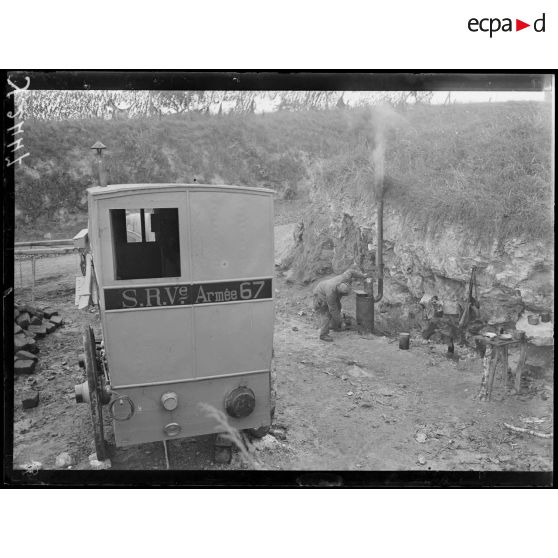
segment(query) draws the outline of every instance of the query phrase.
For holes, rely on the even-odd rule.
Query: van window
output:
[[[151,209],[112,209],[110,212],[114,257],[115,279],[121,280],[168,277],[180,277],[180,256],[178,214],[178,208],[161,208]]]

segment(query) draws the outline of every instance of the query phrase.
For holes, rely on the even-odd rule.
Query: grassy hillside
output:
[[[463,225],[470,230],[472,238],[503,239],[513,236],[544,238],[552,233],[553,209],[553,190],[551,170],[551,119],[550,106],[537,103],[474,104],[472,105],[418,106],[400,118],[392,118],[386,129],[386,199],[388,204],[399,210],[414,224],[431,231],[449,224]],[[319,181],[332,192],[346,192],[365,201],[373,180],[370,152],[361,142],[340,153],[324,165]]]
[[[199,183],[228,183],[271,187],[282,193],[302,188],[309,183],[357,198],[365,195],[373,174],[369,155],[377,140],[375,131],[382,120],[368,109],[284,112],[259,115],[235,115],[209,116],[194,114],[157,119],[113,120],[30,121],[25,123],[25,148],[31,154],[16,171],[17,238],[32,229],[35,235],[43,228],[71,221],[71,215],[84,215],[84,189],[94,183],[93,154],[89,148],[97,139],[107,145],[106,162],[110,183],[141,182],[190,182],[195,177]],[[386,200],[426,227],[435,223],[460,222],[476,231],[504,237],[512,233],[540,237],[552,230],[551,143],[550,106],[539,103],[505,103],[476,105],[416,106],[399,115],[390,114],[385,130],[386,166],[390,187]]]

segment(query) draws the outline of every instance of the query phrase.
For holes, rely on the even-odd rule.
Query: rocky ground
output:
[[[273,434],[251,444],[248,453],[235,452],[231,465],[213,464],[213,436],[173,441],[167,445],[172,469],[310,469],[333,470],[434,470],[551,471],[553,440],[510,431],[504,423],[548,434],[553,431],[553,381],[551,367],[528,366],[518,395],[497,376],[491,403],[477,400],[481,375],[481,360],[466,348],[456,348],[461,357],[458,361],[445,358],[446,346],[426,342],[414,335],[409,351],[399,350],[396,336],[362,335],[353,329],[334,334],[334,343],[320,343],[310,307],[311,288],[288,284],[280,271],[275,280],[276,297],[275,364],[277,371],[277,407]],[[42,274],[36,288],[36,299],[58,310],[65,324],[49,335],[37,341],[39,361],[33,374],[18,374],[14,380],[14,466],[19,469],[39,462],[44,469],[66,468],[88,469],[94,466],[88,457],[95,451],[88,406],[74,403],[74,385],[84,380],[84,371],[78,366],[83,325],[90,322],[99,333],[98,313],[77,310],[74,304],[75,255],[68,255],[41,261]],[[112,469],[166,469],[166,461],[162,442],[111,450]],[[40,392],[39,406],[23,410],[22,397],[30,387]],[[15,297],[24,303],[30,295],[29,289],[18,289]],[[354,301],[348,300],[345,308],[354,314]],[[510,365],[513,370],[518,357],[512,350]],[[111,439],[111,428],[107,421],[107,438]]]

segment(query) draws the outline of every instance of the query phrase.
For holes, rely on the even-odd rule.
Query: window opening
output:
[[[178,214],[178,208],[141,208],[139,209],[114,209],[110,211],[114,256],[115,278],[118,280],[169,277],[180,277],[180,256]]]

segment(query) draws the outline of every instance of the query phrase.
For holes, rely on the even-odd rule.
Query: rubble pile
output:
[[[43,338],[48,334],[53,332],[57,328],[63,325],[63,320],[57,311],[50,307],[37,304],[20,304],[16,303],[14,306],[14,373],[33,373],[35,369],[38,359],[37,355],[39,348],[36,341]]]

